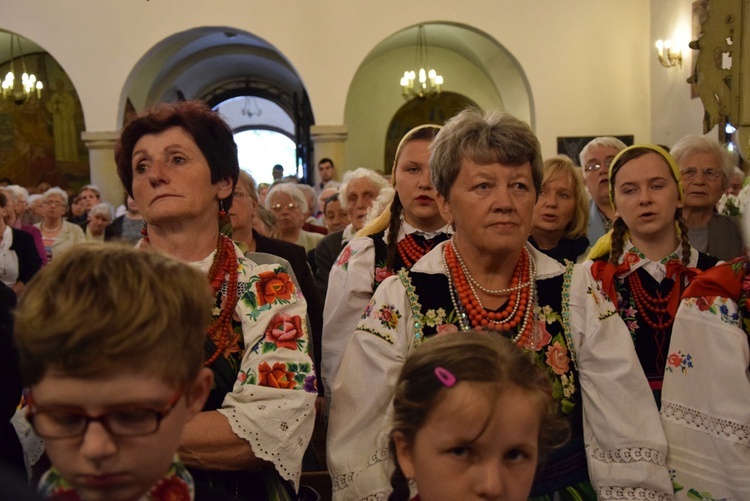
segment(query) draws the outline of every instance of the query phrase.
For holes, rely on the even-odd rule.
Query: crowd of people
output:
[[[334,500],[484,500],[707,499],[750,499],[750,460],[747,454],[750,414],[750,283],[740,220],[716,211],[721,195],[741,191],[744,178],[735,157],[707,136],[687,136],[670,148],[649,144],[626,145],[614,137],[594,138],[575,160],[563,155],[545,157],[530,126],[507,113],[464,110],[443,125],[420,124],[400,140],[389,176],[363,167],[338,175],[333,159],[320,159],[314,186],[283,176],[283,168],[273,166],[274,184],[258,185],[239,165],[232,130],[217,113],[198,101],[158,105],[130,119],[121,130],[114,155],[124,192],[115,209],[92,184],[73,192],[57,187],[0,187],[0,327],[3,379],[0,437],[3,471],[26,479],[43,499],[199,499],[316,500],[301,472],[328,469]],[[316,426],[326,438],[317,448],[310,439]]]

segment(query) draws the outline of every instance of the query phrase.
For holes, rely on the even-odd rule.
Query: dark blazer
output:
[[[11,227],[13,242],[9,249],[15,252],[18,257],[19,267],[18,281],[27,284],[40,269],[42,264],[42,261],[39,255],[32,235],[24,231]]]
[[[315,279],[318,291],[324,300],[326,296],[330,271],[343,247],[342,243],[343,233],[344,230],[339,230],[324,237],[318,244],[314,250],[315,268]]]
[[[303,294],[307,302],[307,312],[310,323],[313,345],[313,357],[318,377],[318,391],[322,396],[323,386],[320,380],[320,365],[322,350],[323,301],[317,290],[313,276],[306,259],[305,249],[298,245],[276,239],[272,239],[261,235],[253,229],[253,237],[256,244],[256,251],[276,255],[289,261],[300,285]]]
[[[711,219],[708,226],[708,241],[707,248],[705,253],[721,260],[727,261],[743,255],[743,241],[742,234],[738,218],[715,213]]]

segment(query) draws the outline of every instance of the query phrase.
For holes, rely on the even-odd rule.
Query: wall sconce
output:
[[[657,40],[656,45],[659,61],[665,67],[672,67],[678,65],[681,67],[682,63],[682,51],[679,49],[673,50],[671,41],[667,39],[667,41]]]

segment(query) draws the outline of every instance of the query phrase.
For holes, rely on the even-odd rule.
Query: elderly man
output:
[[[589,208],[589,222],[587,235],[590,243],[594,245],[600,237],[607,233],[611,229],[614,218],[614,211],[609,199],[608,176],[609,166],[616,155],[627,146],[616,138],[609,136],[594,138],[581,151],[579,157],[585,184],[590,197]]]

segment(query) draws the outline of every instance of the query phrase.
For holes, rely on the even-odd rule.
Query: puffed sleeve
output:
[[[627,328],[617,313],[613,304],[590,274],[590,261],[573,268],[568,299],[570,331],[576,354],[582,394],[584,437],[590,478],[600,500],[624,499],[672,500],[672,484],[665,464],[667,444],[655,401],[640,364]]]
[[[325,300],[322,347],[322,374],[327,396],[331,396],[331,388],[338,372],[342,358],[363,311],[372,297],[372,289],[374,281],[375,251],[372,239],[368,237],[358,237],[349,242],[339,255],[330,272],[327,294]]]
[[[691,496],[691,491],[710,494],[710,499],[750,499],[750,373],[750,352],[747,333],[739,327],[740,317],[736,302],[724,297],[709,296],[684,298],[675,318],[663,384],[661,418],[670,447],[666,464],[675,471],[676,499],[699,499]]]
[[[314,403],[317,395],[314,369],[309,353],[309,341],[306,318],[306,302],[284,267],[278,264],[257,265],[243,258],[240,250],[236,247],[239,263],[240,297],[235,311],[242,324],[242,331],[246,350],[232,391],[225,396],[220,412],[227,418],[234,433],[250,443],[256,457],[273,463],[281,477],[294,483],[295,490],[300,482],[302,458],[313,431],[315,415]]]
[[[332,479],[334,500],[385,499],[390,489],[390,475],[393,468],[389,458],[387,434],[390,424],[392,392],[403,364],[411,348],[413,327],[411,311],[404,287],[398,277],[391,277],[382,283],[367,306],[347,348],[333,388],[333,396],[328,428],[327,459]]]

